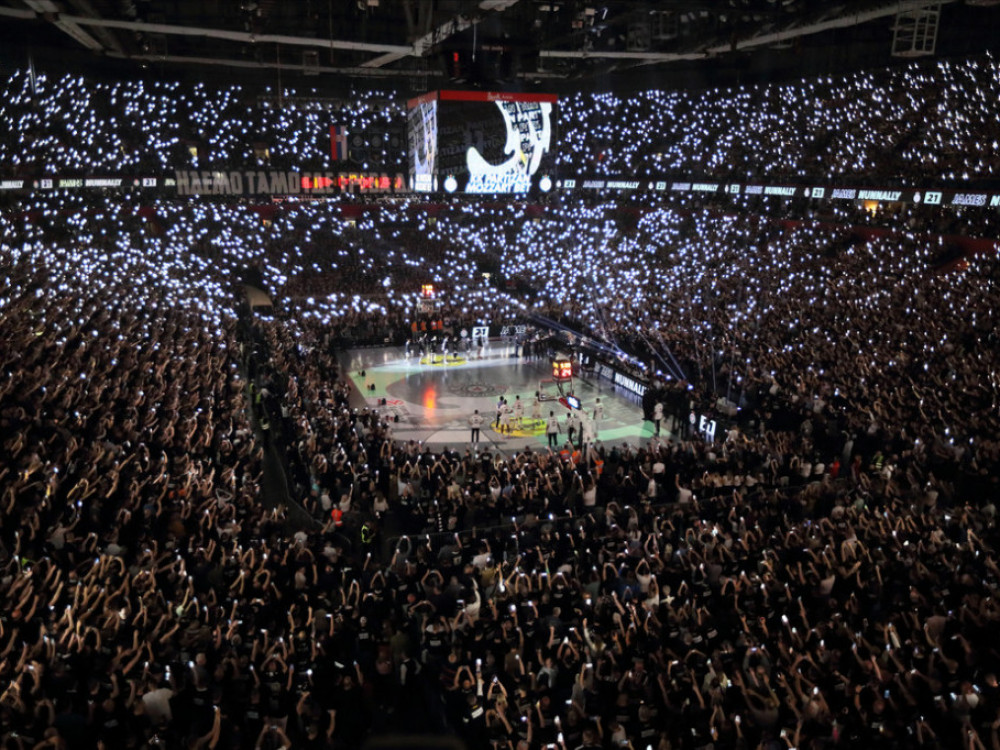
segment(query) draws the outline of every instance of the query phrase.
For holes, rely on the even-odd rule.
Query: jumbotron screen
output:
[[[438,91],[408,101],[408,150],[410,181],[414,190],[425,192],[436,191],[475,193],[525,193],[545,178],[551,179],[555,162],[556,95],[479,92]]]

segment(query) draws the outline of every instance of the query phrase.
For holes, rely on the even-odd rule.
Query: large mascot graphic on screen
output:
[[[466,150],[466,163],[469,175],[466,191],[476,193],[528,192],[531,176],[536,172],[544,155],[551,149],[552,133],[551,117],[553,106],[548,102],[496,101],[495,105],[499,110],[506,127],[506,141],[503,151],[505,159],[499,163],[493,163],[486,159],[474,145]]]
[[[410,110],[408,116],[409,171],[412,189],[423,192],[432,190],[437,168],[437,100],[421,102]]]

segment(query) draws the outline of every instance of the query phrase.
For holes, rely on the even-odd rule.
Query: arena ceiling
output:
[[[210,77],[213,70],[229,75],[305,77],[321,80],[378,82],[388,87],[420,90],[449,83],[483,87],[564,89],[589,82],[686,85],[717,82],[718,75],[754,76],[756,71],[774,74],[784,67],[796,73],[843,69],[849,61],[868,65],[888,56],[899,12],[920,13],[928,7],[940,9],[940,32],[935,51],[938,55],[987,48],[999,37],[1000,0],[891,0],[669,0],[642,2],[629,0],[273,0],[0,0],[0,42],[9,57],[25,51],[40,57],[186,70]]]

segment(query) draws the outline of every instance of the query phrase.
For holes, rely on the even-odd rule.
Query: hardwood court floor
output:
[[[546,360],[524,361],[515,357],[513,348],[497,344],[488,350],[483,360],[463,358],[442,363],[440,356],[432,363],[415,355],[408,358],[398,347],[350,350],[341,356],[341,366],[356,388],[354,403],[380,409],[391,417],[399,416],[399,421],[393,424],[393,436],[398,441],[420,441],[432,447],[468,448],[470,437],[469,418],[477,408],[485,420],[479,446],[510,455],[527,447],[544,448],[547,444],[543,423],[531,419],[533,400],[541,380],[550,375],[550,363]],[[652,437],[652,424],[643,422],[641,408],[636,398],[593,376],[573,379],[573,393],[581,400],[583,412],[589,419],[599,396],[604,407],[604,418],[596,424],[597,440],[606,445],[625,442],[636,445]],[[496,402],[502,394],[512,406],[518,394],[524,403],[524,424],[510,434],[502,434],[495,428]],[[563,426],[560,444],[567,439],[565,427],[568,409],[555,399],[542,403],[543,420],[553,410]],[[553,397],[559,394],[550,383],[542,389]]]

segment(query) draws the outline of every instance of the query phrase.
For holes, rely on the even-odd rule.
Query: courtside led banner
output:
[[[312,173],[257,171],[210,171],[180,170],[174,173],[177,195],[281,195],[359,193],[399,193],[408,191],[405,178],[402,174],[390,175],[385,174],[345,172],[335,173]]]
[[[278,196],[385,195],[442,190],[430,175],[411,175],[364,172],[292,172],[265,170],[236,170],[224,171],[178,170],[169,175],[47,175],[39,178],[0,178],[0,194],[88,190],[151,190],[165,195],[192,196]],[[689,195],[721,198],[760,197],[838,202],[842,201],[919,204],[944,207],[1000,209],[1000,190],[955,190],[884,187],[864,188],[830,185],[800,185],[643,179],[607,177],[564,177],[554,181],[554,189],[564,191]],[[536,175],[520,186],[540,187],[549,177]],[[454,192],[478,192],[462,188],[462,182],[451,176]],[[425,152],[425,165],[438,157]]]
[[[624,192],[645,192],[702,195],[795,198],[834,201],[890,202],[963,207],[1000,207],[1000,192],[949,190],[923,190],[916,188],[864,188],[833,186],[813,186],[673,180],[640,180],[622,177],[581,177],[557,179],[556,188],[565,191],[588,191],[595,190]]]

